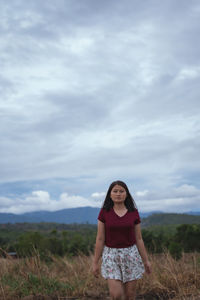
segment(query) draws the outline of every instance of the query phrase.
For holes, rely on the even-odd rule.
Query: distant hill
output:
[[[29,222],[33,223],[46,222],[51,222],[67,224],[74,223],[88,223],[93,224],[97,223],[97,217],[100,209],[99,208],[87,207],[81,207],[79,208],[73,208],[60,210],[52,212],[46,211],[41,211],[21,214],[21,215],[12,214],[0,213],[0,223],[20,223]]]
[[[190,215],[186,214],[168,213],[161,213],[157,214],[153,214],[147,217],[142,219],[142,226],[144,227],[148,227],[154,225],[169,225],[188,224],[196,224],[200,223],[200,215]]]
[[[65,224],[70,224],[75,223],[82,224],[86,223],[93,224],[97,224],[97,219],[100,209],[95,207],[81,207],[77,208],[73,208],[60,210],[52,212],[45,211],[41,211],[29,213],[22,214],[20,215],[4,213],[0,213],[0,224],[13,223],[32,223],[49,222]],[[198,213],[190,212],[190,215],[184,214],[167,214],[159,212],[151,211],[153,212],[144,213],[140,212],[140,215],[143,220],[142,223],[143,226],[159,225],[170,224],[196,223],[200,223],[200,212]]]

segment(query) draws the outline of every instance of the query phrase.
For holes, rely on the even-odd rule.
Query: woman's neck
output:
[[[123,210],[127,209],[124,203],[115,203],[114,202],[113,209],[118,210]]]

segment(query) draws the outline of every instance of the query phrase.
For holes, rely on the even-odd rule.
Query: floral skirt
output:
[[[136,245],[135,245],[125,248],[112,248],[105,246],[104,247],[102,255],[102,259],[101,272],[102,276],[106,279],[111,279],[120,280],[124,283],[129,281],[136,280],[141,278],[144,272],[144,266]]]

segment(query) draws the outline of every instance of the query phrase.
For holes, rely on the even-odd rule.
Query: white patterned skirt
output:
[[[111,279],[120,280],[124,283],[130,281],[139,279],[143,276],[144,270],[144,266],[136,245],[135,245],[125,248],[112,248],[105,246],[104,247],[102,255],[102,259],[101,272],[102,276],[106,279]]]

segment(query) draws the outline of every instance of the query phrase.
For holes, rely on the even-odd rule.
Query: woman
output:
[[[99,273],[99,260],[102,254],[101,274],[107,280],[111,299],[120,300],[134,300],[136,291],[136,281],[142,277],[145,270],[147,274],[151,274],[151,265],[148,258],[142,238],[140,226],[140,218],[133,199],[125,183],[119,180],[112,183],[109,188],[102,208],[100,211],[98,218],[98,226],[93,264],[93,274],[97,277]]]

